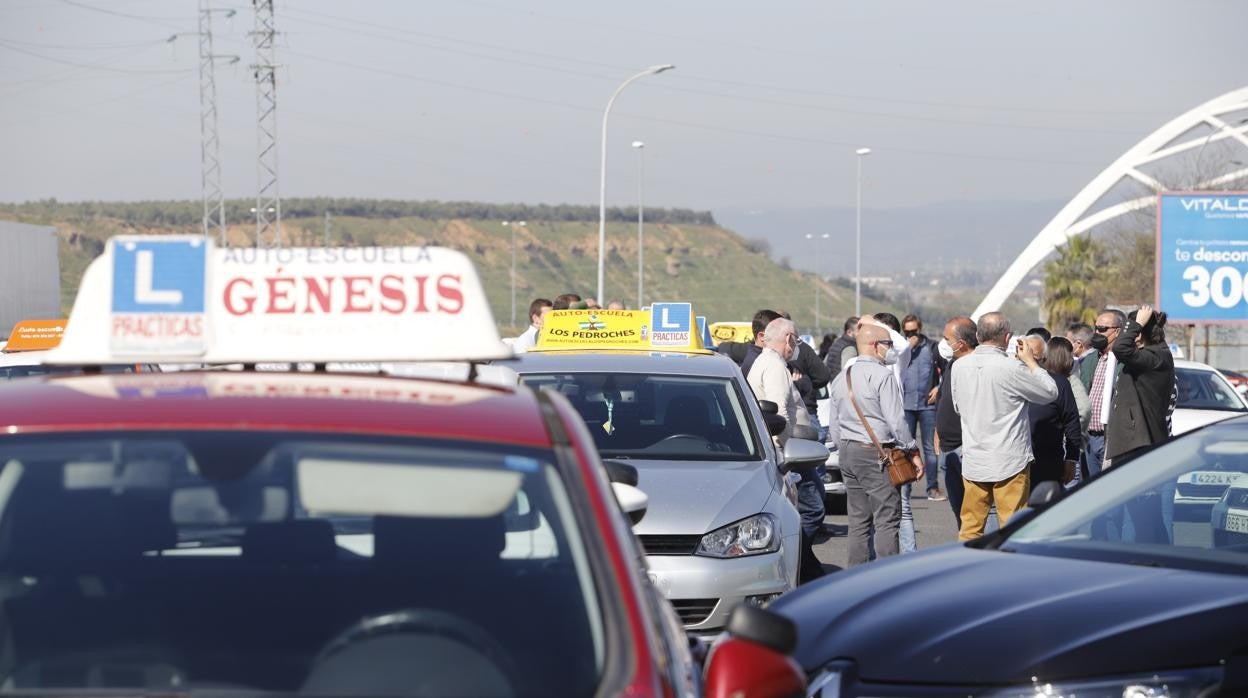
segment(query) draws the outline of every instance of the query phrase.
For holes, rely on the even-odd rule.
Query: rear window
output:
[[[1248,410],[1228,382],[1218,374],[1212,371],[1176,368],[1177,396],[1176,407],[1188,409],[1202,409],[1243,412]]]
[[[102,690],[290,692],[341,695],[592,695],[601,674],[604,638],[597,597],[564,484],[547,453],[385,438],[237,432],[189,432],[40,437],[19,435],[0,440],[0,595],[6,630],[0,637],[0,684],[8,691],[98,692]]]
[[[759,458],[742,397],[731,380],[706,377],[596,373],[569,373],[565,374],[528,374],[521,376],[521,381],[530,387],[556,390],[566,396],[584,419],[602,457],[627,457],[674,460],[751,460]]]

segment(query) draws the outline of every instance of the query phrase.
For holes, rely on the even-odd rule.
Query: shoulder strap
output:
[[[856,413],[859,419],[876,448],[882,459],[887,457],[878,438],[869,424],[857,402],[854,396],[852,385],[852,365],[845,369],[846,379],[847,394]]]

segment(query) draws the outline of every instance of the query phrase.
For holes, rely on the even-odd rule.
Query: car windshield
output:
[[[8,380],[35,376],[79,374],[83,372],[83,368],[76,366],[57,366],[38,364],[0,366],[0,380]],[[99,371],[103,373],[134,373],[136,368],[132,365],[107,365],[99,367]]]
[[[0,445],[0,598],[5,629],[0,638],[0,683],[6,691],[193,693],[197,690],[347,695],[591,695],[601,673],[604,637],[595,588],[564,484],[546,452],[394,438],[243,432],[136,433],[120,435],[9,436]]]
[[[1063,554],[1124,562],[1248,573],[1248,423],[1238,419],[1196,431],[1159,446],[1110,469],[1088,485],[1076,490],[1009,536],[1001,550]]]
[[[1176,368],[1176,377],[1178,397],[1176,406],[1180,408],[1248,412],[1248,409],[1230,385],[1217,372],[1184,368]]]
[[[603,457],[627,457],[674,460],[753,460],[759,457],[741,394],[727,378],[599,373],[568,373],[564,374],[527,374],[520,379],[531,387],[557,390],[568,397],[586,423]]]

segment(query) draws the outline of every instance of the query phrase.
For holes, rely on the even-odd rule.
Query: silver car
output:
[[[723,627],[732,608],[741,603],[760,605],[795,587],[799,563],[800,521],[795,506],[795,492],[784,473],[760,408],[738,367],[727,356],[698,354],[680,355],[633,352],[583,352],[524,353],[513,365],[526,385],[560,391],[575,405],[595,438],[602,459],[625,461],[638,469],[639,488],[650,498],[647,514],[634,529],[645,548],[651,580],[670,599],[688,629],[707,633]]]

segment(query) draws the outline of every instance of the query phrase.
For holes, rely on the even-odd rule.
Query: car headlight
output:
[[[1183,698],[1209,695],[1208,691],[1221,683],[1222,671],[1216,667],[1192,670],[1167,671],[1150,674],[1113,678],[1085,679],[1045,683],[1037,680],[1033,685],[1012,687],[988,692],[982,695],[998,698],[1129,698]]]
[[[695,554],[705,556],[721,558],[731,558],[773,552],[779,549],[780,539],[776,531],[776,520],[772,514],[759,514],[708,533],[702,537]]]

